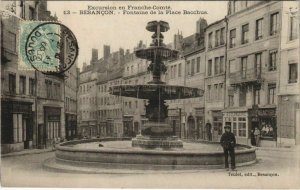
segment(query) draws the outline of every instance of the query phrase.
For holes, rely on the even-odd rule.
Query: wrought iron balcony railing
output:
[[[243,84],[252,83],[256,83],[258,84],[262,82],[263,80],[262,76],[262,72],[261,69],[251,68],[247,68],[246,70],[242,70],[232,73],[229,74],[230,84],[233,85]]]

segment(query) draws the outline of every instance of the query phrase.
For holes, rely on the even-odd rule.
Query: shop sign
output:
[[[204,108],[195,108],[195,116],[203,116],[204,114]]]
[[[276,115],[276,109],[259,109],[258,112],[258,116],[271,116],[269,117],[274,116]]]
[[[247,113],[245,112],[232,112],[230,113],[224,113],[224,116],[227,117],[247,117]]]
[[[179,111],[176,109],[171,109],[169,110],[168,111],[168,115],[171,116],[179,116]]]
[[[18,112],[27,113],[31,113],[31,103],[30,105],[28,104],[24,104],[16,102],[14,102],[13,105],[13,112]]]
[[[53,120],[51,121],[56,120],[54,121],[60,120],[60,116],[58,115],[48,115],[48,120]]]

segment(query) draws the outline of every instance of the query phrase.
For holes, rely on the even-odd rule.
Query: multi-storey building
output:
[[[167,63],[168,71],[166,78],[167,84],[180,85],[203,89],[204,89],[205,61],[204,34],[204,30],[207,26],[207,21],[201,18],[197,22],[196,29],[196,33],[183,39],[182,34],[176,34],[174,37],[174,47],[180,51],[179,59],[170,61]],[[204,116],[204,100],[203,96],[198,98],[193,98],[181,100],[180,99],[168,101],[169,121],[173,128],[176,135],[183,138],[194,139],[202,139],[205,137]]]
[[[205,81],[205,111],[206,135],[206,139],[209,140],[218,141],[223,131],[223,120],[222,111],[224,108],[225,74],[226,57],[226,24],[225,19],[221,19],[211,24],[207,27],[205,32],[206,46],[206,59],[205,66],[206,70]]]
[[[231,126],[233,132],[236,136],[238,143],[249,144],[250,142],[251,131],[258,127],[261,132],[261,146],[276,146],[277,132],[277,124],[276,120],[277,114],[278,69],[279,61],[280,42],[279,38],[281,23],[280,18],[283,13],[281,7],[281,2],[271,1],[256,2],[244,1],[229,1],[229,8],[228,23],[227,48],[226,87],[227,91],[226,96],[226,108],[223,112],[223,123]]]
[[[65,83],[64,87],[65,97],[65,124],[66,138],[67,140],[71,140],[77,137],[77,98],[79,86],[79,80],[78,82],[79,76],[79,70],[77,66],[77,60],[76,62],[69,70],[65,72]]]
[[[123,97],[111,95],[109,93],[109,88],[114,85],[118,85],[123,83],[122,75],[123,71],[124,59],[124,50],[120,48],[117,52],[110,53],[110,47],[106,45],[104,47],[103,58],[98,61],[97,71],[98,75],[97,82],[97,123],[99,130],[99,135],[106,137],[119,137],[123,136]]]
[[[282,16],[278,18],[278,22],[281,23],[281,29],[279,33],[280,41],[280,52],[278,52],[280,58],[277,66],[279,71],[278,80],[278,103],[277,126],[277,144],[280,146],[288,146],[296,144],[300,144],[300,100],[299,61],[299,2],[283,1],[282,4],[281,15]]]
[[[79,107],[78,112],[79,110],[79,127],[78,132],[80,137],[94,137],[98,135],[97,122],[97,117],[96,112],[97,108],[96,103],[97,99],[96,98],[96,88],[97,74],[98,73],[94,72],[95,64],[86,65],[84,62],[83,70],[80,72],[79,83],[79,93],[78,97],[80,106]]]
[[[7,10],[2,10],[1,17],[1,64],[1,152],[4,153],[26,149],[36,146],[36,138],[33,137],[34,131],[34,123],[36,123],[35,111],[36,111],[35,101],[36,93],[36,73],[33,71],[22,71],[18,70],[18,61],[19,57],[17,44],[19,33],[20,22],[24,19],[34,18],[33,12],[29,12],[30,7],[35,7],[35,3],[26,3],[26,11],[20,7],[19,2],[3,2],[3,7]],[[24,12],[28,12],[26,16]]]
[[[124,136],[135,136],[141,132],[141,126],[149,120],[145,116],[145,105],[147,104],[147,100],[135,98],[123,97],[123,118],[124,132]],[[148,62],[145,60],[137,58],[134,53],[129,53],[128,49],[125,55],[125,60],[123,76],[124,84],[138,85],[142,84],[146,84],[152,79],[150,74],[147,70],[148,66]],[[141,42],[140,45],[136,48],[140,48],[139,46],[143,46]]]
[[[50,15],[50,13],[47,9],[47,1],[35,2],[27,2],[15,1],[13,2],[7,2],[2,4],[5,9],[1,18],[1,34],[2,42],[1,47],[2,55],[1,80],[2,84],[1,95],[1,101],[2,105],[1,110],[1,128],[2,140],[1,142],[2,152],[8,152],[37,147],[42,148],[52,145],[56,139],[65,137],[64,118],[64,90],[64,80],[62,76],[55,76],[45,75],[37,71],[23,71],[18,69],[19,52],[17,44],[19,33],[19,28],[21,20],[57,20],[57,18]]]

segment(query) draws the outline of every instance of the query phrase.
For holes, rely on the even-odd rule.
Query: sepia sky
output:
[[[145,29],[147,22],[154,20],[163,20],[169,22],[170,30],[164,34],[165,38],[165,43],[169,43],[173,41],[173,36],[178,30],[182,32],[184,37],[188,36],[196,32],[196,21],[201,17],[205,18],[209,24],[225,17],[227,10],[227,1],[167,1],[163,2],[159,1],[154,1],[150,2],[144,1],[137,2],[133,1],[90,1],[48,1],[48,9],[52,15],[56,14],[59,20],[73,31],[78,41],[79,47],[79,52],[78,65],[80,69],[84,60],[89,64],[91,57],[91,49],[96,47],[99,51],[99,58],[101,58],[103,54],[103,45],[106,44],[111,46],[111,52],[117,51],[120,47],[132,51],[139,41],[139,40],[143,40],[148,46],[151,42],[151,36],[152,34]],[[126,6],[130,5],[139,6],[147,5],[151,6],[155,5],[162,6],[171,6],[173,10],[191,10],[207,11],[208,14],[196,15],[127,15],[118,14],[114,15],[79,15],[79,10],[87,10],[88,5],[93,6]],[[64,15],[64,11],[68,10],[72,12],[76,10],[77,14]]]

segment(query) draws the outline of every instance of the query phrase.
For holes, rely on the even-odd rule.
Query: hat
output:
[[[226,126],[225,124],[224,129],[228,128],[231,129],[231,126],[227,125]]]

